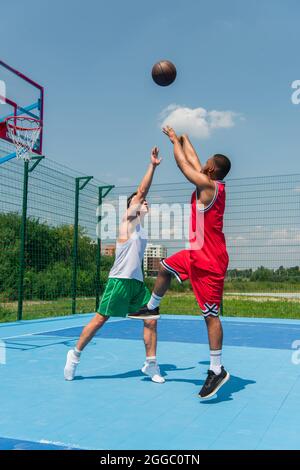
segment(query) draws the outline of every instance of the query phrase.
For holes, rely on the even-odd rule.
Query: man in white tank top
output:
[[[151,185],[155,170],[161,161],[158,148],[154,147],[151,153],[151,162],[136,192],[127,199],[127,210],[122,219],[119,230],[119,235],[116,246],[116,254],[115,261],[109,275],[108,283],[102,296],[100,305],[95,316],[83,330],[75,348],[68,352],[64,373],[65,380],[73,380],[80,360],[81,352],[107,320],[110,316],[125,317],[130,313],[136,312],[150,300],[151,295],[144,282],[142,264],[148,236],[142,226],[144,216],[149,212],[146,197]],[[160,315],[154,315],[152,319],[150,315],[144,322],[144,340],[146,352],[146,360],[141,372],[151,377],[152,381],[159,383],[166,382],[162,376],[156,359],[157,337],[157,319]]]

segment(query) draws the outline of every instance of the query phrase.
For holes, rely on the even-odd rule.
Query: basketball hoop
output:
[[[22,159],[25,161],[30,161],[32,155],[32,151],[34,146],[38,139],[41,131],[42,124],[40,120],[30,117],[24,116],[11,116],[5,120],[7,131],[7,135],[9,139],[13,142],[16,148],[16,153],[17,159]]]

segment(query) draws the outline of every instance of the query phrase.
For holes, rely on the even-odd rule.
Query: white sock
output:
[[[76,348],[78,347],[74,347],[74,352],[77,357],[80,357],[81,353],[81,351]]]
[[[157,361],[156,356],[149,356],[151,357],[146,357],[146,362],[149,363],[156,363]]]
[[[211,370],[217,375],[219,375],[221,372],[221,363],[222,351],[221,349],[219,350],[210,350],[210,370]]]
[[[152,293],[151,297],[147,305],[147,306],[149,310],[153,310],[158,307],[162,299],[163,298],[159,296],[153,293]]]

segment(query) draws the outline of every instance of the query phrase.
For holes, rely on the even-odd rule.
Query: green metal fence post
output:
[[[20,232],[20,244],[19,267],[18,297],[18,304],[17,321],[22,320],[23,312],[24,288],[25,261],[26,232],[27,226],[27,216],[28,194],[28,187],[29,175],[36,167],[45,156],[36,156],[31,158],[34,162],[31,167],[29,161],[24,161],[23,191],[22,214]]]
[[[75,178],[75,209],[74,224],[73,247],[73,259],[72,282],[72,314],[76,314],[76,305],[77,283],[77,278],[78,256],[78,233],[79,211],[79,196],[80,192],[89,182],[94,176],[88,176],[86,177],[79,177]]]
[[[100,186],[98,189],[98,197],[97,220],[97,244],[96,267],[96,286],[95,284],[96,292],[96,300],[95,311],[98,308],[100,300],[101,283],[100,279],[101,269],[101,230],[102,208],[102,204],[103,200],[107,195],[114,187],[112,184],[108,186]]]

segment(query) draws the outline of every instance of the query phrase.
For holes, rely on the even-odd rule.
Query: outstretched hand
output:
[[[162,129],[162,130],[164,134],[168,136],[171,142],[174,143],[178,138],[173,128],[167,126]]]
[[[155,146],[155,147],[152,148],[151,155],[151,161],[152,165],[156,167],[157,166],[161,163],[162,159],[163,158],[159,158],[159,148]]]

